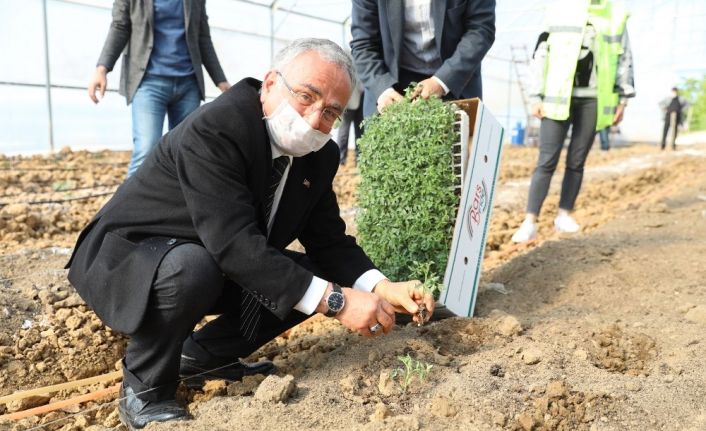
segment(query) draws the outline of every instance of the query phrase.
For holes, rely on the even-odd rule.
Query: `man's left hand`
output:
[[[427,99],[433,95],[440,97],[444,96],[445,91],[438,81],[432,78],[427,78],[417,84],[412,94],[412,99],[419,97],[423,99]]]
[[[391,304],[396,312],[409,314],[413,316],[413,321],[419,324],[427,322],[430,318],[433,312],[435,303],[432,294],[424,292],[421,281],[415,280],[400,282],[393,282],[386,279],[379,282],[375,287],[373,292],[381,297]],[[426,312],[424,316],[424,322],[420,322],[418,313],[421,304],[425,304]]]

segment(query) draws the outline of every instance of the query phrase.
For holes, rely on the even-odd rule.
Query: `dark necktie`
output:
[[[241,305],[240,328],[241,335],[249,341],[254,342],[259,328],[261,315],[260,304],[256,296],[243,288],[241,296]],[[274,159],[265,203],[265,224],[268,225],[273,204],[275,193],[281,181],[283,175],[289,163],[289,156],[281,156]]]

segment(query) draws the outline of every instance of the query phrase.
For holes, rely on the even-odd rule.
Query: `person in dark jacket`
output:
[[[418,83],[414,96],[425,98],[434,95],[448,99],[482,97],[481,62],[495,40],[495,0],[353,0],[351,23],[352,39],[350,43],[351,50],[359,76],[365,87],[364,102],[364,116],[368,117],[376,112],[380,112],[388,105],[402,99],[405,90],[413,81]]]
[[[107,326],[130,336],[123,362],[123,383],[118,411],[123,422],[134,429],[152,422],[187,418],[187,412],[174,401],[179,378],[191,385],[199,385],[206,379],[238,380],[248,374],[273,372],[271,361],[249,364],[239,361],[278,335],[317,312],[336,319],[351,330],[367,337],[389,332],[395,322],[395,312],[413,314],[417,323],[420,303],[433,312],[434,299],[421,288],[419,281],[391,282],[377,269],[352,237],[346,235],[332,183],[338,167],[339,150],[329,133],[347,104],[355,78],[351,58],[335,43],[320,39],[296,40],[282,50],[262,82],[248,77],[212,102],[201,107],[164,136],[139,170],[125,182],[82,232],[69,262],[69,281]],[[194,333],[194,326],[207,314],[220,315]],[[297,253],[284,249],[297,238],[307,252]]]
[[[670,139],[671,147],[672,151],[676,149],[676,140],[679,128],[682,124],[688,107],[688,103],[685,98],[681,97],[679,94],[679,90],[676,86],[672,88],[671,96],[661,101],[660,106],[664,115],[664,124],[661,145],[661,150],[665,149],[667,141],[667,137],[671,128],[672,132]]]
[[[204,0],[115,0],[113,4],[113,19],[93,77],[88,86],[89,97],[95,104],[99,101],[96,92],[103,98],[107,85],[107,75],[113,68],[120,54],[124,52],[119,91],[132,106],[133,150],[127,176],[132,175],[158,142],[162,134],[165,115],[169,118],[169,129],[173,129],[206,98],[202,65],[206,68],[214,83],[223,92],[230,86],[222,70],[212,42]]]

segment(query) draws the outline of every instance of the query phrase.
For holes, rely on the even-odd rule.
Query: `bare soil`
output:
[[[315,317],[264,346],[249,359],[270,358],[279,366],[278,376],[249,378],[242,382],[212,382],[202,392],[180,389],[179,396],[195,417],[192,421],[149,426],[150,430],[330,429],[395,430],[501,429],[514,430],[706,430],[706,345],[703,338],[706,327],[706,143],[663,153],[648,145],[591,152],[575,216],[583,228],[577,235],[556,235],[551,229],[558,198],[558,184],[553,184],[543,210],[538,241],[517,246],[508,240],[521,221],[528,183],[536,157],[536,149],[509,147],[504,152],[479,297],[475,317],[448,319],[422,327],[400,326],[387,336],[367,339],[351,333],[334,321]],[[54,157],[0,158],[0,395],[115,371],[126,339],[104,327],[68,284],[63,268],[76,235],[122,179],[128,159],[127,153],[88,153],[63,150]],[[121,429],[112,397],[51,413],[0,425],[0,429],[100,430]],[[337,178],[336,189],[350,232],[355,234],[355,192],[358,180],[351,158]],[[0,406],[0,415],[87,393],[101,384],[76,390],[58,392]],[[418,371],[406,372],[401,358],[411,358]]]

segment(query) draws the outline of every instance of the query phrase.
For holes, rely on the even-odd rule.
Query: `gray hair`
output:
[[[273,68],[280,71],[285,68],[299,55],[309,51],[315,51],[325,60],[336,65],[346,71],[350,79],[351,88],[354,88],[357,82],[356,74],[351,56],[347,53],[337,44],[327,39],[309,38],[301,38],[293,41],[276,54],[273,61]]]

